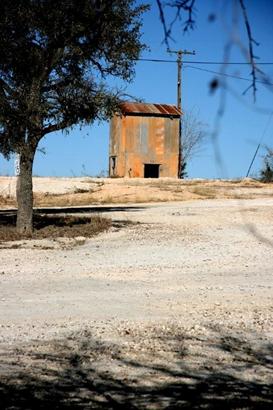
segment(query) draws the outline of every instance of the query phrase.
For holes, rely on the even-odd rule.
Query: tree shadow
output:
[[[225,332],[213,329],[208,337],[188,335],[180,329],[171,328],[168,332],[161,329],[152,329],[147,343],[147,330],[137,336],[124,333],[122,342],[111,343],[99,338],[93,337],[91,332],[87,330],[79,336],[73,335],[61,340],[46,342],[37,342],[17,348],[4,349],[0,356],[0,397],[1,409],[87,409],[91,408],[124,409],[172,409],[181,408],[198,409],[202,408],[219,409],[271,409],[273,401],[273,344],[257,344],[256,339],[252,340],[244,336],[231,336]]]
[[[34,231],[32,237],[36,239],[62,237],[71,237],[82,236],[91,237],[112,227],[116,229],[120,229],[125,228],[131,225],[138,225],[141,223],[131,221],[127,219],[116,218],[112,219],[105,218],[105,214],[111,212],[117,213],[123,211],[140,211],[144,207],[135,207],[120,206],[116,207],[84,207],[40,208],[34,210],[33,219],[33,227]],[[24,239],[24,235],[20,235],[16,230],[16,210],[8,209],[10,210],[0,210],[0,241],[10,241]]]
[[[120,212],[134,212],[141,211],[148,208],[148,206],[135,206],[122,205],[118,206],[78,206],[56,207],[44,207],[34,208],[34,215],[45,214],[43,215],[75,214],[94,214]],[[16,221],[17,208],[11,208],[9,209],[0,209],[0,223],[5,223],[6,220],[10,220],[12,218]]]

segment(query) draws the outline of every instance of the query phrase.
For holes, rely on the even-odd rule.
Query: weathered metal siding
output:
[[[161,104],[142,103],[130,102],[124,102],[120,104],[120,106],[121,112],[125,115],[143,115],[164,116],[180,117],[181,113],[181,112],[177,107],[173,105]]]
[[[110,158],[116,156],[116,164],[115,175],[122,177],[126,176],[135,177],[144,177],[144,164],[160,164],[159,172],[159,176],[164,177],[177,177],[179,140],[179,118],[152,116],[145,116],[123,115],[121,116],[115,115],[111,122],[110,149]],[[110,168],[110,175],[114,175],[112,174]]]

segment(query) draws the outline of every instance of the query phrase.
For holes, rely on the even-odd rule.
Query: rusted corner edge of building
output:
[[[142,103],[130,102],[122,102],[119,106],[121,114],[127,116],[125,115],[136,116],[153,116],[180,118],[182,114],[182,112],[178,107],[174,105],[164,104]]]

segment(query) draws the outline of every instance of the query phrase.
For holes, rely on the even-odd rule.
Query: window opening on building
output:
[[[111,174],[109,175],[114,176],[116,175],[116,156],[112,156],[111,158],[110,156],[110,172]]]

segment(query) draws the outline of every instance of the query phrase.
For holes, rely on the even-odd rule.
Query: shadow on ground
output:
[[[118,212],[135,212],[140,211],[147,208],[146,206],[129,206],[125,205],[123,206],[87,206],[55,207],[34,208],[34,214],[37,215],[42,214],[47,215],[74,214],[94,214]],[[17,209],[13,208],[8,209],[0,209],[0,224],[4,223],[11,218],[16,219]]]
[[[245,337],[230,336],[214,329],[212,337],[190,336],[179,330],[164,331],[153,329],[150,335],[151,339],[147,343],[147,331],[140,335],[131,337],[130,330],[123,333],[123,343],[112,344],[100,338],[94,338],[88,329],[78,336],[73,335],[65,339],[52,342],[36,343],[15,349],[2,350],[0,357],[0,397],[1,409],[88,409],[93,408],[104,409],[174,409],[178,408],[201,409],[272,409],[273,401],[273,344],[266,344],[257,346],[255,341],[247,341]]]
[[[33,233],[32,238],[36,239],[62,237],[71,237],[82,236],[91,237],[112,227],[119,229],[123,228],[134,223],[126,219],[120,219],[114,220],[106,218],[105,215],[110,212],[133,211],[139,211],[144,207],[134,207],[120,206],[118,207],[81,207],[43,208],[35,209],[33,217]],[[24,236],[18,234],[16,230],[16,209],[0,210],[0,241],[11,241],[24,239]]]

